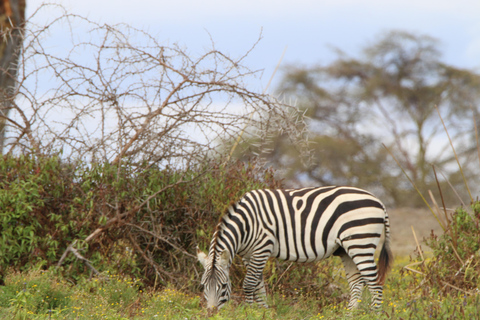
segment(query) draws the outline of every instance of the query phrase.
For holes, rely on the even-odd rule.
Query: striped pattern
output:
[[[229,208],[218,225],[213,237],[208,255],[198,251],[198,258],[205,268],[205,272],[202,278],[208,308],[220,307],[229,300],[231,289],[228,270],[236,253],[241,256],[247,269],[244,285],[244,291],[247,302],[256,302],[265,306],[265,288],[263,280],[263,270],[268,259],[274,257],[284,260],[303,262],[319,261],[333,255],[340,256],[344,265],[351,292],[349,308],[357,307],[364,285],[368,287],[372,295],[372,306],[377,307],[381,305],[383,283],[391,261],[389,242],[390,229],[388,216],[383,204],[369,192],[355,187],[327,187],[280,190],[255,190],[247,193],[236,203]],[[381,250],[378,267],[375,262],[374,255],[382,234],[385,233],[385,241]]]

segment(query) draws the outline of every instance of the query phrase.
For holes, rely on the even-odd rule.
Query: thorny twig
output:
[[[99,276],[100,272],[93,267],[89,260],[82,256],[75,247],[77,240],[76,240],[71,244],[69,245],[65,251],[57,264],[57,267],[60,267],[67,256],[69,252],[72,252],[75,256],[78,259],[84,262],[87,267],[96,275]]]

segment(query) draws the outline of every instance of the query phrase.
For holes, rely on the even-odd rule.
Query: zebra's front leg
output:
[[[243,287],[246,301],[249,303],[257,302],[260,305],[268,308],[266,301],[266,291],[264,282],[263,277],[263,272],[264,268],[269,256],[265,256],[255,257],[252,256],[249,260],[244,259],[244,263],[247,268],[247,272],[244,281]]]
[[[262,278],[255,290],[254,297],[256,303],[267,308],[268,308],[268,305],[266,301],[266,291],[264,282],[263,277],[263,271],[262,274]]]

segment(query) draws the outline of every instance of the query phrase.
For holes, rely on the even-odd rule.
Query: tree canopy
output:
[[[295,184],[349,184],[367,188],[378,193],[385,193],[392,202],[406,206],[419,204],[412,200],[412,188],[399,167],[388,154],[382,143],[393,153],[405,171],[421,190],[437,190],[436,181],[432,172],[433,164],[461,194],[466,189],[459,177],[452,150],[442,123],[444,121],[465,170],[471,174],[478,169],[478,163],[472,164],[469,158],[475,149],[474,115],[478,113],[480,89],[480,75],[471,70],[457,68],[442,61],[439,41],[431,37],[399,31],[391,31],[382,35],[374,42],[364,47],[358,57],[352,57],[338,49],[336,59],[327,65],[302,67],[288,66],[277,92],[290,101],[297,101],[298,106],[310,118],[307,130],[312,147],[311,160],[306,164],[289,142],[280,135],[271,141],[270,147],[255,151],[266,157],[271,164],[285,171],[287,178]]]

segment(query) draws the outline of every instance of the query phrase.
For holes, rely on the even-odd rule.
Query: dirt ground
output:
[[[431,234],[432,229],[437,235],[442,234],[442,230],[432,213],[426,209],[420,209],[403,208],[388,210],[390,220],[391,232],[391,246],[394,256],[407,256],[413,253],[416,247],[415,239],[412,230],[413,227],[418,240],[422,246],[423,250],[427,251],[430,249],[423,244],[423,239]]]

